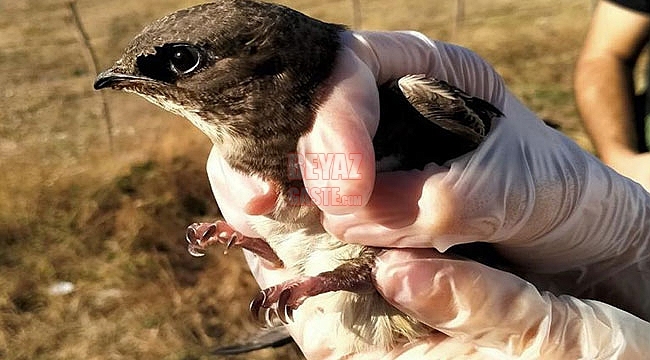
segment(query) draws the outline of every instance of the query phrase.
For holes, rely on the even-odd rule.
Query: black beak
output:
[[[134,81],[150,81],[150,79],[143,77],[125,74],[116,72],[112,68],[103,72],[98,75],[93,86],[95,90],[98,90],[109,87],[116,87],[117,85],[126,83]]]

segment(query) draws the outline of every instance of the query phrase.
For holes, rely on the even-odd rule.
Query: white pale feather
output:
[[[213,143],[219,146],[221,150],[227,150],[240,149],[243,145],[238,136],[235,136],[227,132],[227,128],[214,126],[210,122],[205,120],[198,114],[198,110],[189,109],[161,96],[155,96],[143,94],[127,89],[126,91],[135,93],[141,96],[150,102],[170,112],[183,117],[187,119],[202,132],[208,136]]]
[[[441,88],[437,86],[428,78],[423,74],[417,74],[415,75],[407,75],[401,78],[397,81],[398,85],[403,93],[408,94],[414,92],[420,92],[425,93],[433,91],[437,94],[451,100],[456,100],[457,96],[453,93],[446,89]]]

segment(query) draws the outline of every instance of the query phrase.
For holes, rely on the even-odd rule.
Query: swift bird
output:
[[[256,217],[254,227],[263,238],[247,238],[224,222],[193,224],[188,228],[187,237],[191,254],[200,255],[207,246],[216,243],[247,248],[279,267],[284,267],[295,274],[295,279],[263,290],[250,304],[254,316],[269,323],[279,320],[285,324],[302,312],[323,311],[341,314],[342,332],[340,347],[358,352],[371,347],[391,348],[397,343],[430,334],[433,330],[393,308],[374,289],[371,278],[375,256],[380,249],[343,243],[326,232],[321,226],[319,209],[311,204],[293,205],[289,189],[304,186],[302,179],[289,176],[290,155],[295,154],[298,139],[311,130],[319,106],[327,95],[325,83],[332,71],[341,47],[341,35],[348,30],[343,26],[320,21],[283,6],[249,0],[222,0],[177,11],[152,23],[133,39],[115,65],[97,77],[94,89],[110,88],[133,92],[167,110],[185,117],[206,134],[233,168],[246,174],[256,175],[272,185],[277,193],[275,208],[270,214]],[[429,162],[441,163],[476,149],[488,132],[492,119],[501,115],[500,111],[486,101],[473,97],[443,81],[415,74],[379,86],[381,119],[373,141],[378,171],[422,168]],[[469,254],[480,257],[484,247]]]

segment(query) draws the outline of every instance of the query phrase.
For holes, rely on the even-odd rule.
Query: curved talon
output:
[[[205,256],[205,253],[201,252],[201,250],[195,246],[196,245],[190,243],[187,249],[190,254],[191,255],[195,257],[201,257]]]
[[[237,233],[233,233],[230,237],[226,244],[226,249],[229,249],[233,244],[236,239],[237,241],[238,235]]]
[[[201,238],[202,239],[208,239],[213,236],[216,232],[217,228],[215,224],[211,224],[204,232]]]
[[[227,254],[229,249],[231,248],[234,243],[238,238],[238,233],[233,233],[228,240],[225,247],[224,254]]]
[[[286,304],[291,294],[289,289],[284,289],[280,294],[277,303],[277,307],[278,309],[277,314],[282,323],[287,324],[288,324],[287,317],[287,309],[290,307]]]
[[[296,308],[298,306],[294,305],[289,305],[288,303],[291,296],[291,289],[287,289],[281,293],[278,302],[282,306],[285,319],[284,323],[288,323],[289,321],[293,322],[293,312]]]
[[[262,323],[260,317],[260,311],[264,302],[266,299],[266,294],[262,291],[259,293],[253,298],[249,305],[249,310],[254,320],[259,323]]]
[[[258,297],[261,297],[261,305],[265,307],[268,307],[266,303],[268,296],[267,292],[263,290],[258,294]]]
[[[196,231],[194,227],[195,225],[194,223],[187,228],[185,238],[188,244],[193,244],[197,237]]]
[[[285,307],[285,317],[290,320],[289,321],[293,322],[294,320],[293,313],[294,309],[291,307],[287,307],[289,306]]]
[[[265,308],[264,315],[264,322],[267,328],[268,327],[273,327],[273,323],[274,313],[277,317],[277,312],[275,312],[275,309],[269,308]]]

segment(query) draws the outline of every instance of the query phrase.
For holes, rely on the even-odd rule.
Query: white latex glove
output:
[[[510,94],[495,71],[475,54],[463,48],[429,40],[416,33],[361,33],[343,37],[346,46],[331,82],[334,89],[319,112],[312,132],[299,141],[298,153],[361,153],[364,159],[373,159],[370,141],[378,120],[375,84],[401,75],[423,73],[448,81],[475,96],[487,99],[507,115],[495,121],[488,138],[477,150],[442,166],[430,165],[425,170],[374,175],[374,161],[366,161],[360,179],[341,181],[318,179],[305,181],[307,187],[337,187],[341,195],[362,195],[362,207],[322,205],[326,228],[346,241],[385,247],[434,247],[442,252],[455,244],[474,241],[495,242],[506,257],[523,269],[518,273],[541,288],[564,294],[601,300],[629,310],[646,319],[650,318],[650,288],[648,265],[650,254],[650,199],[640,186],[614,173],[561,134],[547,127]],[[377,288],[397,307],[444,333],[384,355],[391,358],[540,358],[639,358],[650,351],[650,323],[603,303],[538,292],[531,284],[513,275],[482,266],[473,262],[443,259],[433,250],[392,250],[383,255],[376,271]],[[207,167],[216,197],[227,220],[245,234],[254,235],[246,226],[246,213],[263,215],[269,188],[261,181],[234,174],[213,150]],[[298,319],[291,332],[310,359],[337,355],[335,341],[310,330],[310,324],[332,323],[326,319]],[[286,279],[281,271],[269,271],[250,256],[251,266],[262,288]],[[232,191],[233,182],[252,190],[245,194]]]

